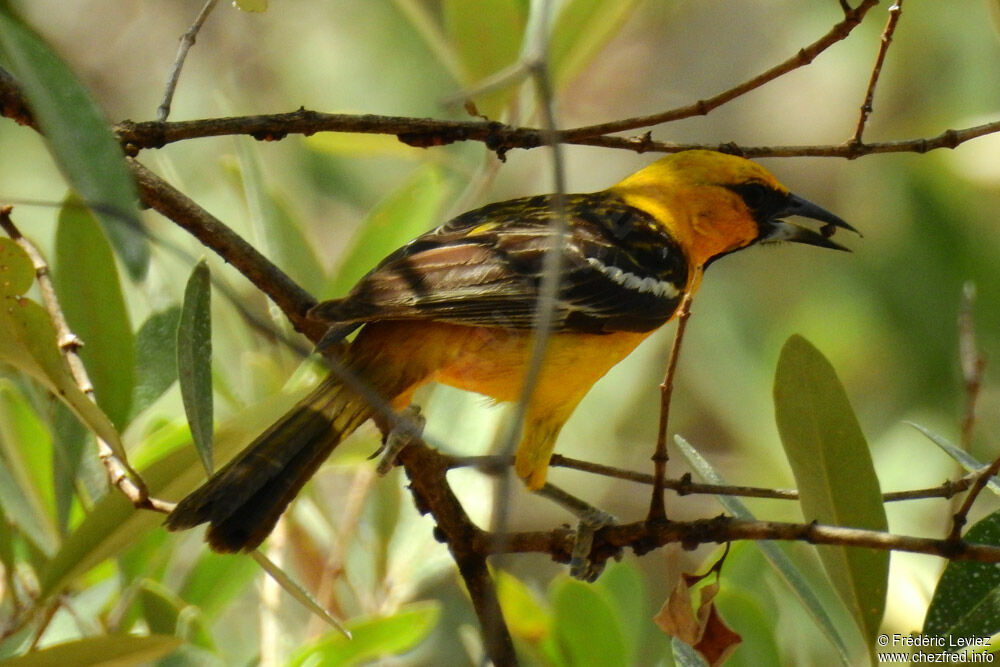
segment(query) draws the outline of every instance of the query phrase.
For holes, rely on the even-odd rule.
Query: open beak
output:
[[[771,215],[761,226],[761,236],[759,240],[763,243],[785,241],[801,243],[838,250],[849,251],[846,247],[832,241],[829,237],[833,235],[837,228],[845,229],[861,235],[857,230],[834,214],[808,201],[790,193],[783,207]],[[824,223],[819,232],[781,219],[791,216],[795,216],[817,220]]]

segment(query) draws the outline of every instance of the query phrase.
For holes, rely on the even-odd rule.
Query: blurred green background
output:
[[[964,405],[956,325],[963,283],[974,283],[977,343],[987,360],[1000,359],[1000,137],[986,136],[949,151],[843,159],[797,158],[761,160],[789,189],[841,215],[865,235],[845,238],[852,255],[788,246],[739,253],[711,266],[694,305],[673,402],[671,427],[700,449],[733,483],[786,488],[794,485],[774,428],[771,386],[777,354],[788,336],[798,332],[821,348],[837,369],[869,439],[883,491],[933,486],[961,474],[951,460],[904,422],[915,421],[957,442]],[[328,134],[265,143],[243,138],[200,139],[142,153],[139,159],[249,239],[318,297],[339,296],[378,259],[407,239],[470,207],[552,189],[549,151],[512,150],[502,164],[479,143],[412,149],[389,137]],[[170,120],[291,111],[301,106],[319,111],[466,118],[464,110],[442,107],[442,100],[517,59],[528,10],[526,0],[346,0],[336,3],[283,0],[258,15],[219,5],[200,34],[181,77]],[[565,1],[553,41],[558,123],[571,127],[655,112],[708,97],[767,69],[825,33],[843,15],[836,0],[738,2],[646,0],[590,4]],[[407,664],[475,662],[479,653],[475,621],[444,547],[433,541],[430,520],[417,517],[398,471],[378,481],[363,458],[376,446],[375,430],[367,426],[336,453],[292,511],[270,548],[321,600],[349,618],[388,616],[417,600],[439,601],[442,617],[426,641],[400,661]],[[129,629],[154,600],[203,606],[198,617],[212,639],[188,646],[174,664],[242,664],[256,655],[286,658],[328,630],[266,582],[248,559],[209,556],[196,535],[166,535],[153,521],[103,565],[77,581],[76,613],[57,612],[47,642],[73,637],[84,628]],[[884,68],[866,141],[924,137],[997,119],[1000,44],[987,2],[907,4]],[[178,40],[203,4],[198,0],[167,3],[30,0],[10,3],[61,53],[112,119],[153,119]],[[745,145],[840,144],[852,136],[886,16],[883,2],[852,35],[804,67],[707,115],[652,129],[655,140]],[[514,627],[527,660],[553,661],[551,618],[575,610],[574,595],[592,596],[620,612],[628,664],[656,661],[666,643],[650,621],[678,570],[699,570],[714,550],[704,547],[689,553],[670,548],[619,563],[596,588],[579,591],[561,567],[538,555],[503,559],[514,601],[521,600]],[[655,440],[661,378],[674,327],[665,327],[593,389],[560,436],[558,453],[645,471]],[[735,553],[720,606],[747,642],[731,664],[823,664],[833,650],[748,544]],[[296,354],[248,329],[219,293],[214,299],[216,422],[231,425],[271,404],[275,393],[307,384]],[[154,213],[145,215],[151,233],[188,254],[185,258],[158,246],[148,280],[139,285],[122,277],[132,328],[180,302],[185,277],[205,250]],[[456,453],[486,453],[505,411],[454,389],[432,388],[421,393],[430,435]],[[0,200],[59,202],[65,187],[36,133],[0,122]],[[885,628],[889,633],[917,631],[943,562],[931,557],[893,554]],[[186,442],[176,386],[131,421],[124,435],[139,461],[149,461]],[[624,151],[570,146],[564,149],[569,191],[601,190],[656,158]],[[629,522],[643,516],[649,501],[646,488],[555,469],[549,479]],[[948,527],[950,501],[925,500],[888,506],[891,532],[939,537]],[[1000,392],[988,365],[971,452],[983,461],[995,457],[1000,425]],[[477,100],[479,112],[513,123],[538,124],[537,105],[528,84]],[[560,509],[518,490],[510,499],[514,529],[544,529],[570,520]],[[52,256],[56,213],[48,206],[17,205],[16,222]],[[451,476],[475,519],[487,522],[494,503],[480,474],[463,470]],[[711,497],[670,497],[667,512],[676,519],[714,516],[722,510]],[[252,310],[267,314],[267,304],[241,277],[210,255],[213,274],[236,288]],[[794,502],[748,502],[760,518],[802,520]],[[71,528],[97,493],[93,484],[65,521]],[[809,549],[787,550],[822,577]],[[4,389],[17,397],[29,389],[13,374]],[[997,507],[984,497],[972,519]]]

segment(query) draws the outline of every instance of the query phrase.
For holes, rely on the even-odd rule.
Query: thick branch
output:
[[[835,545],[926,554],[954,560],[969,560],[995,563],[1000,562],[1000,547],[956,541],[899,535],[868,530],[823,525],[741,520],[721,516],[716,518],[681,522],[652,522],[642,521],[599,529],[594,536],[591,561],[601,562],[629,546],[639,555],[671,543],[680,543],[684,548],[692,549],[701,544],[724,543],[739,540],[768,540],[801,541],[816,545]],[[502,543],[512,553],[549,553],[555,561],[569,562],[572,541],[570,532],[564,529],[549,531],[513,533],[502,537]],[[497,538],[485,533],[475,547],[477,551],[483,550]]]
[[[300,110],[284,114],[219,118],[166,123],[122,121],[115,129],[120,139],[131,152],[145,148],[157,148],[179,141],[216,136],[249,135],[261,140],[279,140],[290,134],[310,135],[319,132],[348,132],[395,135],[405,143],[417,146],[443,145],[460,141],[478,141],[501,153],[512,148],[532,149],[541,145],[541,130],[534,128],[519,128],[498,123],[479,121],[461,121],[369,115],[328,114],[312,111]],[[922,153],[941,148],[952,149],[975,138],[1000,132],[1000,120],[961,129],[948,129],[935,136],[879,142],[861,143],[761,146],[746,146],[735,143],[685,143],[654,141],[648,133],[634,137],[600,135],[569,139],[564,132],[556,132],[557,139],[563,143],[634,151],[671,153],[695,149],[705,149],[736,154],[751,158],[800,156],[854,158],[875,154],[912,152]],[[0,81],[0,100],[3,92]]]
[[[410,481],[410,487],[417,509],[424,514],[430,513],[436,522],[435,536],[446,543],[465,582],[482,629],[487,655],[496,665],[511,665],[517,663],[512,640],[502,616],[493,581],[486,564],[487,556],[506,546],[493,543],[470,519],[447,483],[448,459],[422,443],[415,442],[400,452],[397,459],[403,466]],[[484,549],[475,549],[474,545],[482,545]]]

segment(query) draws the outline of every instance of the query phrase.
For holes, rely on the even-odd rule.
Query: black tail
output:
[[[232,460],[214,474],[206,483],[182,500],[168,516],[165,523],[168,530],[183,530],[205,522],[211,523],[205,537],[212,549],[219,552],[249,551],[257,547],[268,535],[287,506],[336,446],[371,415],[371,410],[362,399],[331,375]]]

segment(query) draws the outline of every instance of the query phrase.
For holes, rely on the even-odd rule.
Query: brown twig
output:
[[[976,340],[973,311],[975,300],[975,285],[968,281],[963,287],[958,323],[960,364],[962,371],[965,396],[965,409],[961,425],[961,442],[963,450],[967,451],[971,448],[976,417],[976,407],[981,389],[983,374],[986,364],[985,359],[979,351]]]
[[[880,76],[884,61],[893,37],[898,21],[901,16],[901,8],[903,0],[895,0],[888,10],[889,17],[880,39],[880,44],[875,64],[870,77],[864,100],[860,108],[860,116],[853,136],[847,143],[851,145],[858,145],[862,143],[862,135],[868,119],[873,110],[874,93]]]
[[[578,139],[637,129],[705,114],[796,69],[809,64],[821,53],[834,44],[846,38],[860,23],[868,11],[878,4],[878,0],[864,0],[857,8],[845,11],[845,17],[818,40],[798,51],[794,56],[758,75],[712,97],[670,110],[651,115],[571,129],[562,133],[562,140],[572,143]]]
[[[737,485],[718,485],[692,481],[690,474],[685,474],[681,478],[664,478],[664,488],[672,490],[681,495],[721,495],[778,500],[797,500],[799,496],[796,489],[782,489]],[[981,472],[977,469],[955,480],[948,480],[937,486],[882,493],[883,502],[897,502],[939,498],[948,499],[970,488]],[[655,484],[655,475],[600,464],[573,458],[554,453],[550,462],[550,467],[561,467],[606,477],[648,485]],[[514,464],[511,456],[484,455],[478,456],[448,457],[448,468],[475,467],[485,474],[496,474]]]
[[[1000,469],[1000,456],[987,467],[981,471],[977,471],[977,475],[972,486],[958,511],[953,515],[952,528],[947,539],[953,542],[961,540],[961,531],[967,521],[968,514],[978,496],[992,478]]]
[[[162,100],[157,110],[157,117],[160,122],[165,121],[169,115],[174,94],[179,79],[180,73],[190,49],[195,43],[197,35],[209,15],[219,0],[207,0],[195,20],[181,38],[176,56],[170,72]]]
[[[662,520],[666,518],[664,499],[664,493],[666,473],[666,465],[668,461],[667,446],[667,435],[670,406],[678,360],[692,301],[692,292],[686,292],[681,302],[676,315],[677,325],[664,379],[660,386],[661,398],[657,440],[652,460],[654,464],[654,484],[647,521]]]
[[[31,259],[44,306],[50,317],[56,330],[57,344],[69,367],[71,373],[78,387],[90,400],[95,402],[94,389],[84,365],[77,352],[82,342],[69,327],[58,300],[50,275],[48,264],[34,244],[21,234],[11,217],[12,206],[2,206],[0,210],[0,226],[26,253]],[[139,474],[124,460],[119,458],[105,440],[97,436],[98,455],[106,470],[111,484],[118,488],[135,507],[166,513],[172,509],[172,504],[150,497],[148,490]]]
[[[800,541],[815,545],[835,545],[924,554],[948,559],[1000,563],[1000,546],[901,535],[862,529],[839,527],[813,523],[802,524],[766,521],[740,520],[725,516],[689,521],[651,522],[641,521],[625,524],[608,526],[595,531],[591,560],[599,562],[613,556],[623,548],[631,547],[638,555],[674,542],[690,549],[702,544],[723,543],[739,540],[767,540]],[[564,528],[551,531],[523,532],[505,536],[504,540],[512,553],[548,553],[558,562],[567,562],[570,556],[571,532]],[[483,533],[473,547],[478,551],[484,549],[494,536]]]
[[[649,522],[644,520],[626,524],[607,526],[596,531],[591,557],[597,559],[610,557],[626,546],[642,553],[673,542],[689,547],[705,543],[722,543],[738,539],[795,540],[818,544],[831,544],[920,553],[956,560],[975,560],[985,562],[1000,562],[1000,547],[965,543],[960,541],[912,537],[868,530],[821,525],[738,520],[723,516],[693,521]],[[503,553],[547,553],[559,562],[567,562],[572,548],[572,531],[562,528],[549,531],[521,532],[498,536],[474,527],[443,480],[451,460],[420,442],[415,442],[399,454],[416,493],[419,510],[432,512],[441,521],[438,511],[444,513],[446,525],[439,523],[439,529],[447,536],[450,547],[478,554],[495,554],[497,542],[504,546]]]
[[[21,125],[36,128],[36,123],[34,117],[25,99],[15,78],[4,69],[0,67],[0,115],[11,119]]]

